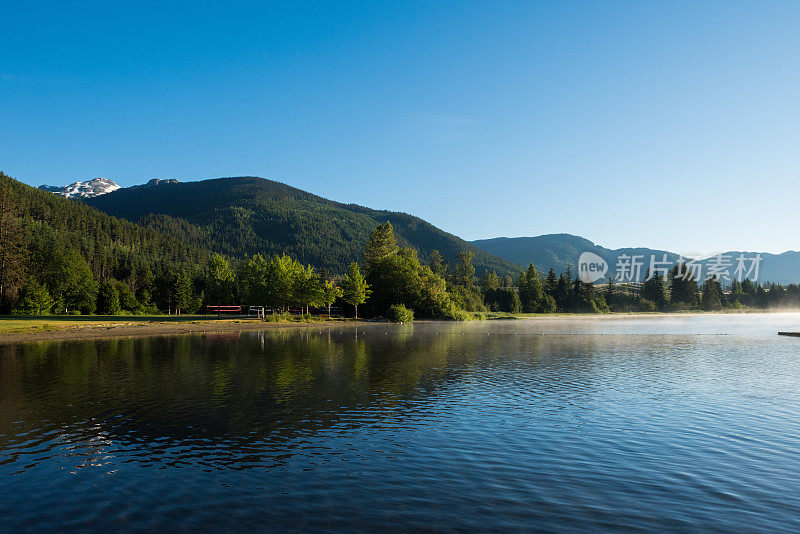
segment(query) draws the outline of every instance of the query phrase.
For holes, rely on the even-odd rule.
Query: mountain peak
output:
[[[131,187],[135,188],[150,187],[169,184],[174,184],[179,183],[179,180],[174,178],[169,179],[155,178],[151,178],[147,183],[134,186]]]
[[[121,188],[117,183],[112,180],[105,178],[96,178],[86,181],[78,181],[66,186],[56,186],[42,185],[38,188],[67,198],[91,198],[117,190]]]
[[[114,181],[106,178],[97,178],[86,181],[81,181],[75,182],[67,186],[60,186],[40,185],[39,189],[53,193],[66,198],[92,198],[112,192],[123,188]],[[130,189],[139,188],[152,187],[167,184],[175,184],[180,182],[174,178],[169,179],[155,178],[151,178],[147,183],[134,186]]]

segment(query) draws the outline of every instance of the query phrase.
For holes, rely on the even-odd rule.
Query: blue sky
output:
[[[581,235],[609,247],[639,245],[690,253],[742,250],[779,251],[800,248],[800,104],[800,2],[687,2],[453,2],[204,3],[192,2],[82,3],[79,8],[62,3],[7,2],[0,6],[3,34],[0,61],[0,169],[32,185],[59,184],[101,176],[128,186],[156,177],[192,180],[224,176],[255,175],[276,179],[335,200],[412,213],[466,239],[565,232]]]

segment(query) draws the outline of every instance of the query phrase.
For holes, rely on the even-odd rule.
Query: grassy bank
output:
[[[155,315],[153,316],[78,316],[0,317],[0,343],[12,343],[28,341],[47,340],[90,339],[94,338],[145,335],[161,335],[191,333],[217,333],[247,331],[296,327],[300,328],[323,324],[350,325],[362,324],[361,322],[343,318],[330,318],[319,316],[283,316],[277,321],[266,321],[256,318],[219,318],[205,315],[191,316],[171,316]]]

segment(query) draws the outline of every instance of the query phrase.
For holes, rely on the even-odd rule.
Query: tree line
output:
[[[552,269],[542,278],[532,264],[515,278],[487,270],[478,279],[471,251],[461,251],[450,264],[438,250],[431,251],[427,262],[421,261],[414,247],[400,246],[389,221],[371,230],[360,263],[351,263],[343,272],[333,275],[286,254],[227,257],[186,243],[176,237],[101,213],[88,206],[31,188],[0,173],[0,313],[41,314],[114,314],[195,313],[206,305],[239,304],[243,306],[263,306],[279,313],[293,308],[304,314],[313,309],[324,310],[338,304],[357,314],[408,319],[411,313],[430,318],[467,319],[475,313],[496,312],[527,313],[634,311],[800,307],[800,285],[759,284],[749,280],[728,282],[712,279],[699,283],[678,264],[667,273],[656,273],[636,289],[611,280],[601,288],[581,282],[569,269],[557,275]]]

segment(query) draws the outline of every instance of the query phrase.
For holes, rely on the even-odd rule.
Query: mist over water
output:
[[[461,323],[428,323],[223,335],[200,335],[0,346],[0,529],[51,530],[55,528],[146,530],[173,528],[208,531],[280,527],[307,530],[445,529],[502,530],[662,529],[737,531],[796,531],[800,526],[800,338],[777,337],[777,330],[800,330],[800,314],[726,315],[547,319]]]

